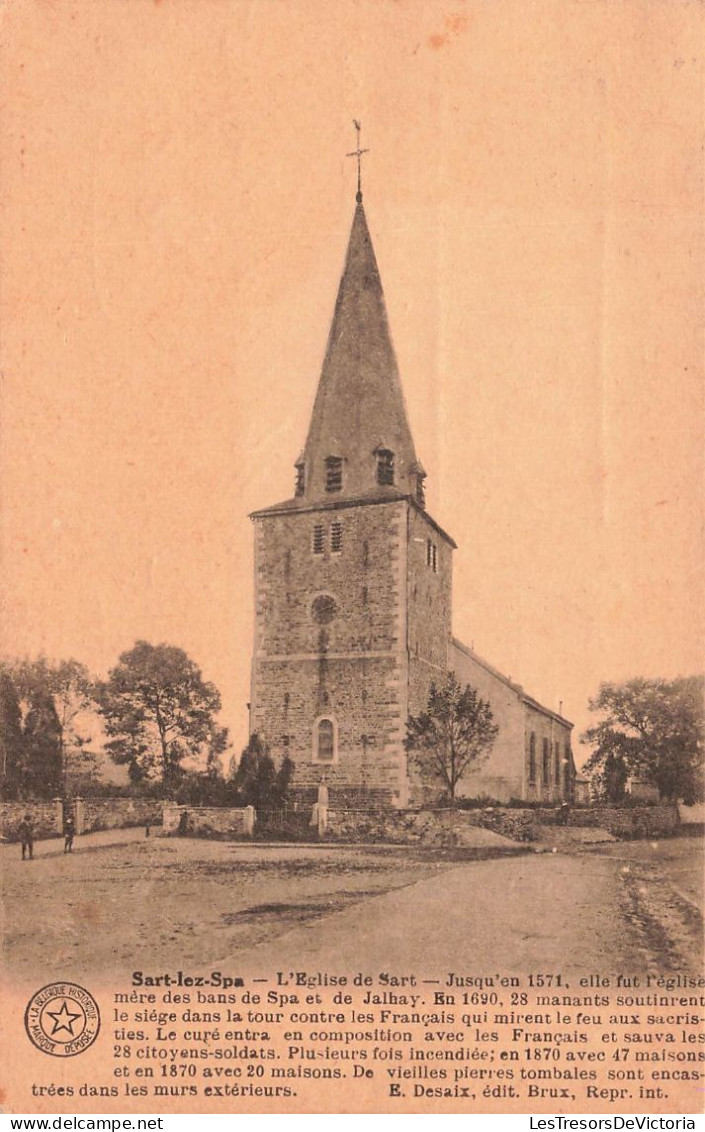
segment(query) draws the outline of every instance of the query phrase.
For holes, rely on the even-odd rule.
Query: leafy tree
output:
[[[601,720],[581,736],[581,742],[596,747],[584,768],[607,796],[619,796],[628,775],[643,777],[656,786],[664,799],[682,799],[689,803],[705,797],[703,787],[705,708],[705,677],[689,677],[670,680],[637,678],[622,684],[602,683],[596,697],[589,701],[590,710],[601,714]]]
[[[627,781],[629,777],[629,771],[625,760],[621,754],[610,751],[604,759],[600,774],[595,776],[595,782],[598,788],[598,793],[610,802],[621,802],[625,798]]]
[[[61,727],[52,696],[46,689],[39,687],[32,692],[24,722],[24,751],[19,777],[19,792],[23,798],[50,798],[62,793],[63,773],[61,750]]]
[[[294,762],[287,756],[283,759],[278,769],[265,740],[259,733],[253,733],[241,755],[239,762],[233,773],[232,781],[243,804],[253,806],[257,809],[278,808],[284,805],[295,767]]]
[[[186,758],[207,759],[209,752],[221,753],[227,745],[227,732],[217,724],[216,716],[221,706],[220,696],[214,684],[204,681],[200,670],[182,649],[165,644],[153,645],[145,641],[137,641],[133,648],[123,653],[105,681],[98,687],[97,698],[109,738],[106,748],[117,763],[127,765],[130,780],[134,785],[158,779],[167,790],[172,790],[178,783],[183,773],[182,763]]]
[[[22,726],[22,713],[18,694],[9,668],[2,664],[0,671],[0,779],[4,796],[16,796],[19,787],[24,753],[24,740]]]
[[[285,755],[278,769],[275,781],[275,795],[280,805],[284,805],[287,799],[290,787],[295,771],[295,762],[287,755]]]
[[[58,792],[70,792],[95,777],[97,770],[97,758],[90,748],[90,724],[87,715],[94,709],[93,694],[93,683],[85,665],[73,659],[52,663],[43,656],[33,660],[22,660],[13,665],[13,678],[20,695],[28,707],[24,727],[34,726],[32,709],[40,705],[46,722],[50,717],[46,715],[50,701],[53,708],[51,726],[56,732],[60,770]],[[31,763],[33,756],[29,750],[27,756]],[[42,749],[46,749],[46,738]]]
[[[443,784],[451,801],[454,802],[457,785],[465,773],[488,756],[499,730],[494,721],[489,702],[481,698],[476,690],[468,685],[463,688],[454,673],[449,672],[440,686],[431,685],[427,711],[418,716],[410,716],[407,725],[406,749],[424,777],[434,778]]]

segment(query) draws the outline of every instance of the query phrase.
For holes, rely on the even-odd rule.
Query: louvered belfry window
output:
[[[343,470],[343,462],[342,458],[334,456],[328,456],[325,462],[325,488],[327,492],[336,492],[342,490]]]
[[[390,450],[386,449],[379,449],[376,454],[377,458],[377,484],[390,486],[394,484],[395,480],[394,453]]]

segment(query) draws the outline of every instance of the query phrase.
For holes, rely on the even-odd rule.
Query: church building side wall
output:
[[[461,683],[475,688],[481,697],[489,701],[499,732],[488,758],[481,763],[476,771],[465,775],[459,786],[458,795],[462,797],[477,797],[486,795],[501,802],[523,797],[522,753],[524,748],[524,706],[516,689],[471,655],[470,651],[453,641],[451,648],[451,665]]]
[[[524,797],[532,801],[558,802],[571,798],[573,767],[571,751],[571,724],[530,703],[525,703],[525,779],[526,787]],[[531,749],[533,744],[534,753],[533,760]]]

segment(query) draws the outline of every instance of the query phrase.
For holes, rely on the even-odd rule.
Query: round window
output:
[[[317,623],[322,625],[331,623],[335,618],[337,614],[337,608],[335,600],[331,595],[324,594],[316,597],[312,604],[312,614],[313,618]]]

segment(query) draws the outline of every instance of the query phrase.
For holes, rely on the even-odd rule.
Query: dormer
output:
[[[395,453],[389,448],[381,446],[375,450],[374,454],[376,462],[376,484],[379,486],[394,486],[395,482]]]
[[[295,497],[302,497],[305,493],[306,485],[305,462],[303,452],[295,464]]]

